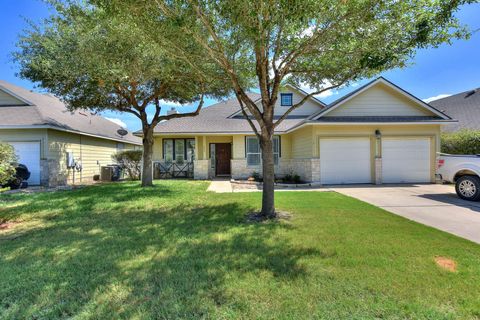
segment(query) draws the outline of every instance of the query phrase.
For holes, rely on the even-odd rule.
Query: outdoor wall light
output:
[[[375,135],[377,139],[380,139],[381,138],[381,134],[380,130],[376,129],[375,131]]]

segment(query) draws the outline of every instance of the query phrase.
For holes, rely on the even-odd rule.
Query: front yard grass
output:
[[[257,224],[245,222],[244,214],[260,207],[261,193],[214,194],[206,192],[207,183],[188,181],[160,181],[153,188],[140,189],[137,183],[119,183],[87,187],[83,189],[50,193],[0,195],[0,219],[6,227],[0,231],[0,319],[46,319],[65,318],[88,319],[188,319],[197,318],[230,319],[307,319],[314,318],[337,319],[389,318],[394,319],[468,319],[480,317],[480,246],[456,237],[401,218],[370,205],[332,192],[276,192],[277,207],[293,214],[292,220]],[[445,271],[435,264],[437,256],[453,259],[457,264],[457,272]]]

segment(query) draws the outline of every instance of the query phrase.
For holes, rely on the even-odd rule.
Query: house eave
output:
[[[127,143],[135,145],[142,146],[142,143],[139,143],[119,138],[108,137],[82,132],[83,131],[70,130],[49,125],[0,125],[0,130],[7,129],[48,129],[60,131],[70,133],[93,137],[97,138],[125,143]]]
[[[329,105],[323,110],[318,113],[313,115],[309,119],[313,120],[317,120],[331,112],[360,94],[366,91],[372,87],[379,83],[383,84],[406,97],[417,104],[426,109],[445,120],[453,120],[450,117],[417,97],[398,86],[383,77],[380,77],[376,79],[371,81],[353,92],[353,94],[350,94],[343,98],[341,98]]]
[[[383,125],[381,126],[388,125],[445,125],[459,122],[456,120],[437,120],[433,121],[415,121],[383,122],[325,122],[309,121],[301,123],[287,130],[286,133],[289,133],[309,125],[328,126],[348,126],[357,125],[362,126]]]

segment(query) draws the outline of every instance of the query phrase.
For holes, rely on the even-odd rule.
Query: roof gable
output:
[[[98,115],[80,111],[70,112],[62,101],[52,95],[36,93],[0,80],[0,92],[6,93],[16,101],[21,101],[23,104],[0,106],[0,128],[10,129],[13,128],[39,128],[39,127],[72,132],[85,135],[95,136],[100,138],[141,145],[141,140],[130,132],[125,136],[118,135],[118,130],[120,126]]]
[[[25,106],[32,105],[30,102],[12,92],[3,86],[0,85],[0,107],[9,106]]]
[[[446,120],[451,120],[448,116],[390,82],[381,77],[356,90],[331,104],[323,111],[311,118],[314,120],[321,118],[332,117],[370,117],[374,116],[379,117],[435,117]]]
[[[281,93],[287,93],[292,94],[292,100],[293,104],[300,102],[308,93],[297,87],[291,84],[287,84],[281,89],[276,102],[274,110],[274,116],[281,116],[291,107],[285,106],[281,106]],[[303,117],[305,118],[317,113],[321,110],[324,109],[326,105],[321,101],[314,97],[310,97],[303,105],[297,108],[291,112],[289,116],[298,117]],[[262,112],[261,98],[259,96],[255,103],[259,108]],[[241,110],[236,111],[238,112],[233,113],[230,117],[236,117],[242,114]]]

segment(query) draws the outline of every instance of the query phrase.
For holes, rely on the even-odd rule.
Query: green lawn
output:
[[[113,318],[144,319],[210,318],[217,319],[268,319],[347,318],[351,319],[382,318],[396,319],[411,318],[437,319],[480,318],[480,246],[444,233],[395,216],[375,207],[333,192],[277,192],[278,208],[291,212],[293,216],[290,221],[255,224],[245,222],[244,214],[259,207],[261,193],[214,194],[205,192],[208,183],[187,181],[163,181],[146,190],[140,189],[137,183],[122,183],[94,186],[78,190],[28,195],[0,195],[0,220],[19,222],[0,232],[0,319],[51,319],[58,318],[99,319]],[[440,269],[433,260],[437,255],[455,259],[459,270],[453,273]]]

